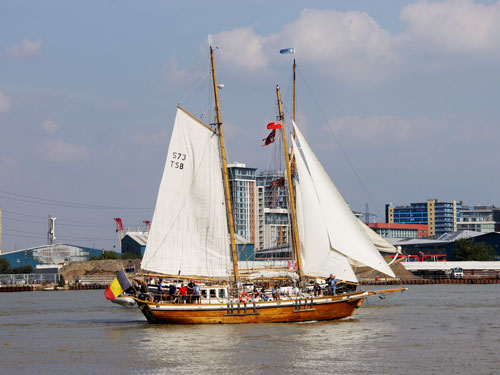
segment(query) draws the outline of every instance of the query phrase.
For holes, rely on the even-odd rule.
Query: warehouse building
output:
[[[103,252],[103,250],[96,249],[73,245],[67,244],[53,244],[51,245],[44,245],[0,254],[0,258],[3,258],[10,262],[11,268],[15,268],[23,266],[30,266],[34,269],[45,269],[50,266],[56,267],[66,263],[77,261],[84,261],[88,260],[93,256],[100,256]]]

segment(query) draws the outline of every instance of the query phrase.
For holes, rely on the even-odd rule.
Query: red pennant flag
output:
[[[280,129],[282,128],[281,123],[280,121],[274,121],[276,122],[271,122],[267,124],[267,129]]]
[[[263,146],[266,146],[274,142],[275,140],[275,136],[276,132],[275,130],[271,130],[273,131],[264,139],[262,140],[265,142]]]
[[[283,187],[285,185],[285,181],[284,177],[282,177],[278,179],[272,181],[269,187],[270,188],[279,187]]]

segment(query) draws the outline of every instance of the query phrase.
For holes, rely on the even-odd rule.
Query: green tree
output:
[[[103,251],[103,253],[98,256],[92,256],[88,259],[91,260],[101,260],[114,259],[118,259],[121,257],[114,251]]]
[[[114,251],[103,251],[102,256],[101,254],[100,259],[118,259],[121,257]]]
[[[10,264],[8,260],[4,258],[0,258],[0,274],[6,274],[11,273],[11,268]]]
[[[16,274],[25,274],[32,273],[33,271],[33,267],[30,265],[26,265],[24,266],[20,266],[12,269],[11,272],[11,273]]]
[[[63,275],[61,273],[59,276],[58,286],[60,287],[64,287],[65,285],[65,280]]]
[[[131,259],[142,259],[142,256],[137,255],[127,252],[126,253],[122,253],[121,258],[122,259],[126,260]]]
[[[471,239],[462,239],[458,240],[454,243],[453,252],[454,252],[452,260],[457,261],[491,261],[495,259],[496,252],[492,246],[487,244],[483,242],[476,242]]]

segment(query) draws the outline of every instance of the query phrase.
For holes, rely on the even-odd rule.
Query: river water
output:
[[[138,310],[123,308],[104,299],[103,290],[8,293],[0,293],[0,374],[311,374],[500,374],[500,285],[410,285],[408,291],[382,300],[377,297],[369,299],[351,318],[339,321],[281,324],[178,326],[169,325],[157,326],[148,324]]]

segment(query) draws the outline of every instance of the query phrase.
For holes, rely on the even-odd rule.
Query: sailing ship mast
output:
[[[281,95],[279,85],[277,85],[276,88],[278,106],[279,114],[279,119],[281,122],[281,131],[283,139],[283,144],[285,155],[285,162],[287,170],[288,189],[289,197],[289,207],[291,208],[292,216],[292,234],[293,248],[295,249],[295,253],[297,261],[299,279],[302,279],[303,273],[302,262],[300,250],[300,243],[298,234],[295,205],[294,202],[294,195],[292,181],[292,176],[290,164],[290,158],[289,158],[287,145],[284,118],[282,107]]]
[[[231,201],[230,196],[229,181],[227,169],[226,153],[222,127],[222,122],[220,113],[220,109],[218,88],[216,80],[216,74],[214,60],[214,51],[211,45],[210,46],[211,68],[215,102],[216,120],[217,129],[220,140],[220,149],[222,161],[222,167],[226,204],[229,229],[231,246],[234,278],[237,284],[240,280],[235,239],[234,224]]]
[[[294,58],[293,63],[293,120],[296,124],[296,63]],[[293,133],[295,139],[295,129]]]

